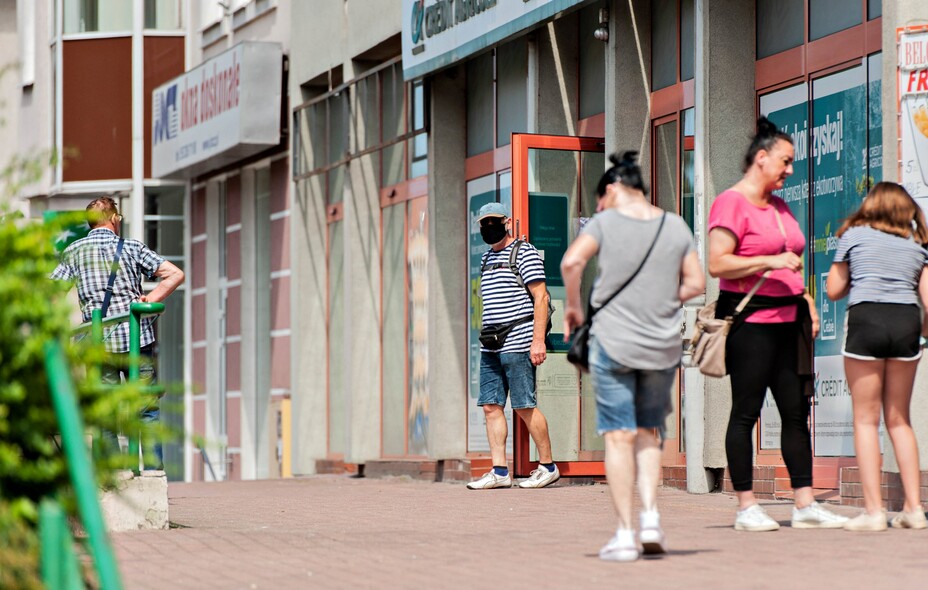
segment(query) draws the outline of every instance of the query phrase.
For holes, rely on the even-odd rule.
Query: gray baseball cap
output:
[[[478,222],[486,218],[492,217],[507,218],[509,217],[508,208],[501,203],[493,202],[484,205],[478,210],[477,219]]]

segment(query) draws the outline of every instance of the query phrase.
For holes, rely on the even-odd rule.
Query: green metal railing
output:
[[[62,444],[77,502],[80,519],[87,534],[88,542],[102,590],[122,590],[122,584],[112,546],[110,542],[98,497],[97,481],[90,455],[84,441],[84,426],[70,369],[60,343],[55,340],[45,344],[45,364],[54,410],[59,423]],[[68,590],[84,588],[70,530],[64,512],[56,500],[47,497],[40,505],[41,572],[43,581],[50,590]],[[130,339],[128,382],[138,382],[140,375],[141,350],[140,346],[141,318],[146,315],[161,314],[164,310],[164,303],[131,303],[129,313],[104,319],[98,310],[93,312],[91,322],[82,325],[76,330],[83,331],[89,329],[95,342],[103,343],[103,326],[129,321]],[[101,374],[101,366],[90,367],[92,377],[98,384]],[[138,457],[138,438],[135,437],[135,455],[129,455]],[[130,435],[130,454],[133,447]],[[148,388],[154,393],[158,388]]]

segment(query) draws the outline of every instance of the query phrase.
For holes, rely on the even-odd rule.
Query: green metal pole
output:
[[[114,554],[109,540],[97,494],[97,485],[92,463],[84,443],[84,429],[74,387],[65,358],[58,341],[52,340],[45,344],[45,362],[50,388],[51,397],[61,432],[62,444],[68,464],[81,518],[97,568],[101,589],[106,590],[120,590],[122,586]]]
[[[129,361],[128,382],[138,382],[140,377],[140,339],[141,335],[140,322],[142,313],[138,306],[145,304],[133,303],[130,306],[129,331]]]

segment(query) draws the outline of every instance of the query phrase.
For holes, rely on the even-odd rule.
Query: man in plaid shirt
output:
[[[90,321],[92,310],[102,308],[117,249],[122,218],[112,197],[106,196],[93,200],[87,207],[91,229],[87,236],[74,242],[63,252],[60,263],[52,274],[53,279],[76,281],[82,315],[85,322]],[[161,302],[183,282],[184,274],[177,266],[162,257],[137,240],[125,239],[106,316],[127,314],[132,301]],[[156,378],[153,354],[155,337],[152,325],[154,318],[148,317],[141,321],[141,376],[144,381],[154,383]],[[122,322],[104,331],[104,343],[109,352],[125,354],[129,351],[129,322]],[[122,376],[128,376],[128,366],[122,362],[115,365],[106,365],[103,369],[103,382],[111,384],[119,383]],[[160,417],[159,400],[155,400],[141,413],[144,422],[157,422]],[[149,279],[160,278],[160,284],[146,296],[142,290],[143,275]],[[155,468],[162,469],[161,445],[156,443],[154,451],[158,464]]]

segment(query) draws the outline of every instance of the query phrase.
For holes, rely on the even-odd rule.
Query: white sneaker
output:
[[[532,471],[529,478],[523,481],[518,484],[520,488],[542,488],[552,484],[560,478],[560,473],[556,465],[553,471],[549,471],[543,466],[539,465],[538,468]]]
[[[849,519],[833,512],[820,503],[813,501],[810,505],[801,509],[794,507],[792,511],[792,519],[791,526],[794,528],[824,528],[828,529],[835,528],[842,528]]]
[[[472,490],[503,488],[510,488],[512,485],[512,479],[510,474],[501,477],[491,470],[479,479],[468,483],[466,487]]]
[[[734,526],[735,530],[755,532],[774,531],[780,528],[778,523],[769,516],[759,504],[755,504],[745,509],[737,512],[736,518]]]
[[[637,560],[639,556],[639,550],[635,540],[634,530],[626,529],[619,529],[613,538],[600,550],[599,555],[600,559],[608,561],[628,562]]]
[[[653,555],[666,553],[665,540],[665,536],[660,526],[660,514],[655,510],[651,511],[641,512],[640,517],[640,525],[639,540],[645,555]]]

